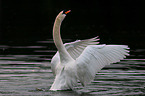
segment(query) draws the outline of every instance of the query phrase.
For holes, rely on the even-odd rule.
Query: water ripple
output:
[[[114,95],[119,96],[144,96],[145,94],[145,59],[143,58],[138,58],[142,55],[145,56],[140,52],[144,52],[145,50],[141,49],[131,50],[132,54],[129,58],[122,61],[118,63],[107,66],[102,70],[98,73],[96,75],[94,81],[93,81],[84,89],[79,82],[74,91],[56,92],[49,91],[49,89],[52,83],[53,83],[54,77],[52,73],[50,65],[50,61],[53,55],[55,54],[56,50],[53,49],[55,48],[47,48],[49,47],[45,46],[54,42],[51,40],[49,41],[38,41],[36,42],[37,46],[18,46],[0,45],[0,95],[6,96],[9,95],[16,96],[29,95],[33,95],[33,96],[37,95],[42,96],[46,95],[51,96],[94,96],[98,95],[105,96],[110,96]]]

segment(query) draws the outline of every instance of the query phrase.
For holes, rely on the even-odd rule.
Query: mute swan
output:
[[[74,42],[63,44],[60,34],[60,28],[61,24],[65,17],[70,11],[71,10],[67,11],[61,11],[56,18],[55,21],[53,28],[53,36],[54,42],[58,50],[54,57],[52,59],[51,64],[52,72],[54,73],[55,77],[55,79],[50,89],[51,90],[55,91],[60,90],[64,90],[73,89],[73,86],[76,86],[78,81],[78,79],[83,86],[84,86],[92,80],[94,79],[96,73],[100,71],[105,65],[109,65],[110,63],[114,63],[118,62],[123,59],[130,54],[127,53],[130,52],[126,49],[129,49],[128,46],[124,45],[108,45],[102,44],[104,45],[98,45],[98,37],[97,37],[90,39],[82,40],[78,40]]]

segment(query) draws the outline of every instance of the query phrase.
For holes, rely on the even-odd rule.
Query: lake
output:
[[[118,63],[113,64],[105,67],[98,73],[96,75],[95,79],[85,88],[84,89],[78,81],[78,84],[73,91],[56,91],[58,92],[49,91],[49,89],[54,80],[54,77],[51,70],[50,66],[50,62],[52,57],[55,53],[56,49],[51,39],[47,39],[49,40],[41,41],[36,41],[35,43],[31,44],[32,43],[24,44],[18,44],[12,43],[4,44],[0,45],[0,95],[3,96],[11,95],[12,96],[21,96],[25,95],[42,96],[92,96],[145,96],[145,55],[142,53],[145,53],[145,49],[131,49],[130,56]],[[66,39],[65,42],[70,41],[70,39]]]

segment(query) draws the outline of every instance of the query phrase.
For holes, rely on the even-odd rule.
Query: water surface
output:
[[[100,71],[96,76],[94,80],[85,88],[83,88],[79,82],[77,87],[75,87],[74,91],[59,91],[57,92],[49,91],[49,89],[52,83],[53,83],[54,77],[51,71],[50,64],[51,59],[54,54],[55,54],[56,50],[52,40],[49,40],[45,41],[38,41],[34,44],[30,46],[31,45],[0,45],[0,95],[5,95],[3,96],[9,95],[13,96],[30,95],[35,95],[42,96],[42,95],[51,96],[103,96],[145,96],[145,58],[144,60],[145,55],[143,54],[142,54],[145,50],[141,49],[131,50],[131,56],[126,59],[121,61],[121,62],[107,66]],[[65,40],[68,41],[70,40]]]

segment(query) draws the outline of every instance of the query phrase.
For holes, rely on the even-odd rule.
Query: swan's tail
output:
[[[69,72],[71,71],[69,70],[68,69],[64,67],[61,72],[58,73],[60,74],[57,74],[53,83],[50,89],[50,90],[54,91],[61,90],[68,90],[73,89],[73,85],[74,87],[77,83],[77,79],[75,75]]]

